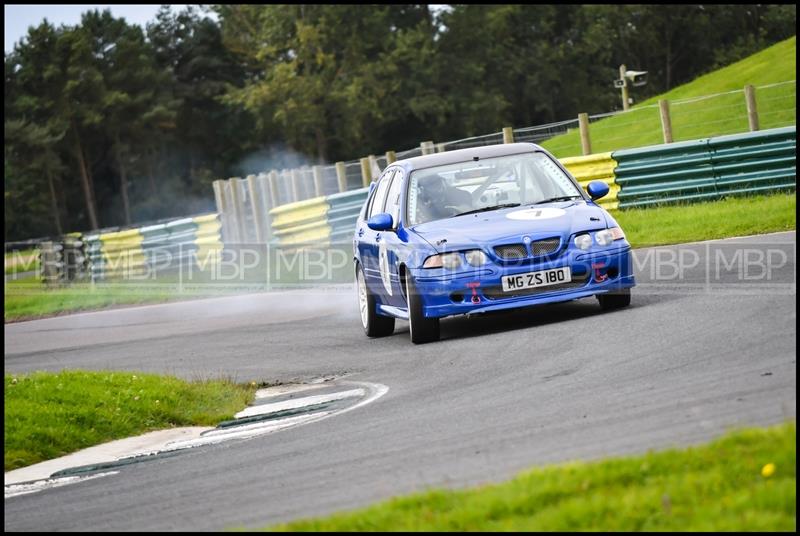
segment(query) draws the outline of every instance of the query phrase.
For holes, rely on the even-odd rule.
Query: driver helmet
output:
[[[447,186],[445,180],[441,175],[436,174],[421,178],[419,185],[421,197],[425,202],[430,203],[442,200]]]

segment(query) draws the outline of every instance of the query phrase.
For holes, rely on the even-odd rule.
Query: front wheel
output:
[[[625,289],[623,290],[611,293],[600,294],[596,295],[600,305],[603,310],[612,310],[630,306],[631,296],[630,289]]]
[[[370,292],[366,284],[362,268],[358,265],[356,273],[358,297],[362,325],[368,337],[384,337],[392,334],[395,326],[395,318],[389,317],[377,314],[376,309],[376,304],[374,295]]]
[[[412,343],[417,344],[436,341],[440,339],[439,318],[426,318],[423,313],[422,302],[421,297],[418,292],[411,279],[410,275],[406,275],[405,280],[405,290],[408,307],[410,336]]]

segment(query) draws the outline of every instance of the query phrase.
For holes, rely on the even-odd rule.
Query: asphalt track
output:
[[[398,321],[394,337],[367,340],[362,332],[351,286],[214,299],[76,315],[5,325],[5,373],[70,368],[139,370],[170,373],[191,379],[224,375],[243,381],[303,381],[326,376],[387,385],[390,391],[372,404],[341,415],[256,438],[198,448],[178,456],[127,466],[115,475],[5,500],[5,530],[217,530],[235,527],[250,528],[368,505],[381,499],[433,487],[459,487],[507,479],[522,469],[552,462],[636,453],[706,441],[733,427],[777,423],[796,416],[796,239],[795,232],[637,251],[637,272],[638,284],[628,309],[604,314],[593,298],[488,316],[443,320],[441,342],[416,347],[409,342],[407,323]],[[684,259],[683,270],[675,273],[669,259]],[[760,251],[771,263],[764,272],[757,262]]]

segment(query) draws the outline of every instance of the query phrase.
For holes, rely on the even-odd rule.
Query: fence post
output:
[[[387,163],[387,167],[388,165],[397,161],[397,159],[395,151],[390,150],[385,153]]]
[[[502,133],[503,131],[503,143],[505,144],[514,143],[514,140],[513,127],[504,127]]]
[[[368,187],[371,181],[370,161],[369,157],[364,157],[360,159],[361,170],[362,176],[362,184],[364,187]]]
[[[436,152],[440,153],[445,152],[446,152],[446,147],[445,149],[446,144],[444,143],[440,143],[436,144]]]
[[[299,181],[302,180],[298,169],[291,169],[290,172],[290,178],[292,197],[292,202],[296,202],[301,200]]]
[[[323,196],[324,194],[324,189],[322,173],[322,166],[318,165],[314,165],[312,169],[313,175],[315,194],[316,197]]]
[[[589,130],[588,113],[580,113],[578,117],[580,134],[582,149],[582,154],[587,155],[591,154],[591,144],[589,134]]]
[[[345,192],[347,189],[346,164],[342,161],[340,161],[335,163],[338,184],[339,192]]]
[[[659,105],[662,128],[664,143],[672,143],[673,139],[671,121],[669,107],[669,102],[665,99],[659,100]]]
[[[271,202],[270,206],[274,208],[280,205],[280,201],[278,183],[278,171],[273,170],[268,173],[268,181],[270,194],[271,198]]]
[[[423,141],[425,142],[421,142],[420,147],[423,155],[433,154],[435,151],[435,149],[433,141]]]
[[[369,155],[370,173],[371,179],[373,176],[373,170],[378,169],[378,171],[377,176],[373,177],[376,178],[381,175],[380,174],[382,170],[380,170],[380,166],[378,165],[376,157],[373,155]]]
[[[746,85],[744,89],[746,100],[749,128],[750,131],[759,131],[759,124],[755,93],[755,88],[751,85]]]
[[[627,81],[626,76],[626,67],[623,63],[619,68],[619,72],[620,78],[622,82],[621,90],[621,94],[623,105],[623,110],[628,112],[629,108],[629,98]]]
[[[262,243],[262,234],[263,220],[261,212],[261,202],[256,181],[256,176],[251,174],[246,177],[249,193],[250,203],[255,231],[255,241],[258,243]]]

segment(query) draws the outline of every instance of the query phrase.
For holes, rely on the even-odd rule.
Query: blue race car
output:
[[[576,299],[595,295],[604,310],[630,305],[630,288],[635,285],[631,261],[631,248],[621,228],[607,212],[593,201],[606,195],[610,188],[600,180],[589,183],[587,196],[573,176],[547,151],[533,143],[514,143],[453,151],[401,160],[389,165],[373,185],[357,221],[354,240],[355,273],[362,324],[368,337],[392,335],[396,318],[409,320],[411,340],[416,344],[439,340],[439,319],[451,315],[474,314]]]

